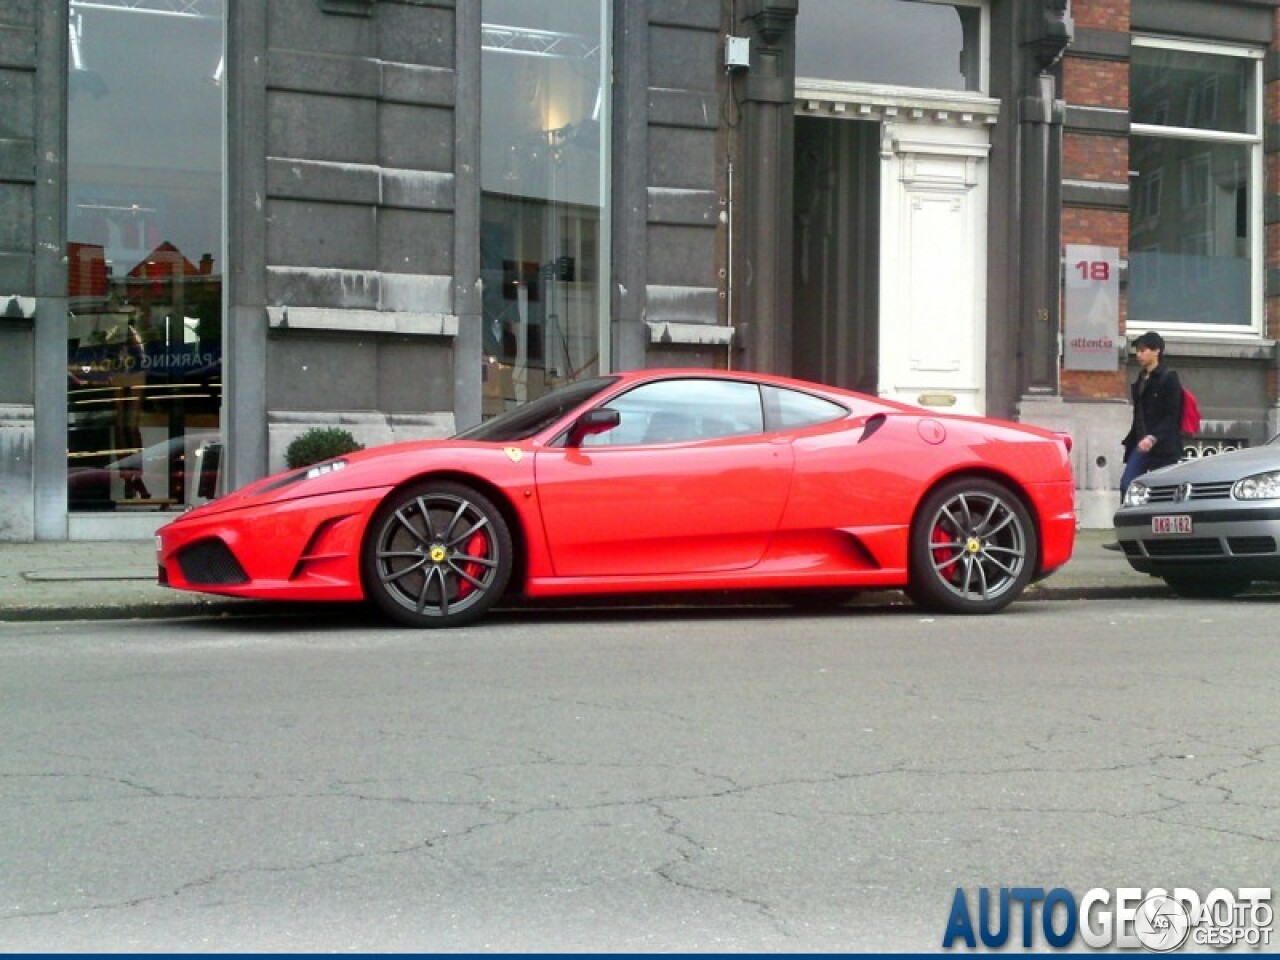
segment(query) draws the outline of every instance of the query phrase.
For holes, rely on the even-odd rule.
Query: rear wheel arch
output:
[[[911,528],[914,529],[930,496],[943,485],[959,478],[975,478],[989,481],[1004,487],[1018,499],[1030,518],[1034,529],[1037,549],[1034,564],[1033,582],[1038,576],[1043,564],[1043,534],[1040,523],[1040,518],[1024,485],[1011,475],[994,469],[986,469],[967,466],[938,477],[923,492],[914,507],[911,519]]]
[[[908,595],[919,605],[938,612],[967,614],[996,612],[1020,596],[1041,567],[1042,548],[1039,523],[1024,491],[1018,484],[993,472],[968,470],[946,475],[930,486],[914,510],[908,536]]]

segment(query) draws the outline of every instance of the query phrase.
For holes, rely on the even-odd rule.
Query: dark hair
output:
[[[1141,347],[1145,347],[1163,353],[1165,347],[1165,343],[1162,337],[1157,333],[1153,331],[1148,331],[1137,337],[1133,344],[1135,350]]]

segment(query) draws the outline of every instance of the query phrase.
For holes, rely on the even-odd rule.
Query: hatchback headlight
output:
[[[1272,471],[1247,477],[1236,482],[1232,489],[1232,497],[1239,500],[1260,500],[1280,498],[1280,471]]]
[[[1148,503],[1150,496],[1150,491],[1146,484],[1135,481],[1131,483],[1126,492],[1124,502],[1126,506],[1143,506]]]

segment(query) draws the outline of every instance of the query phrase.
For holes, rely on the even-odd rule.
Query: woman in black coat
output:
[[[1157,332],[1146,332],[1136,339],[1134,345],[1140,370],[1131,388],[1133,418],[1130,430],[1123,440],[1125,468],[1121,480],[1121,500],[1133,479],[1142,474],[1178,462],[1182,454],[1181,420],[1182,416],[1183,393],[1178,374],[1167,366],[1163,358],[1165,346],[1163,339]]]

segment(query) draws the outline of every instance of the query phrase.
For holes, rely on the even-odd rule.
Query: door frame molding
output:
[[[988,233],[990,216],[989,157],[1002,102],[979,94],[960,92],[933,92],[887,85],[796,79],[795,106],[796,116],[874,121],[881,124],[880,274],[879,393],[897,399],[984,413],[986,405],[986,372]],[[976,190],[968,224],[975,261],[972,278],[972,372],[966,383],[945,383],[935,377],[913,375],[910,352],[893,343],[894,319],[901,311],[902,291],[918,280],[900,272],[910,266],[901,245],[908,191],[958,197]],[[956,160],[965,164],[957,177]],[[930,170],[930,157],[938,166]]]

